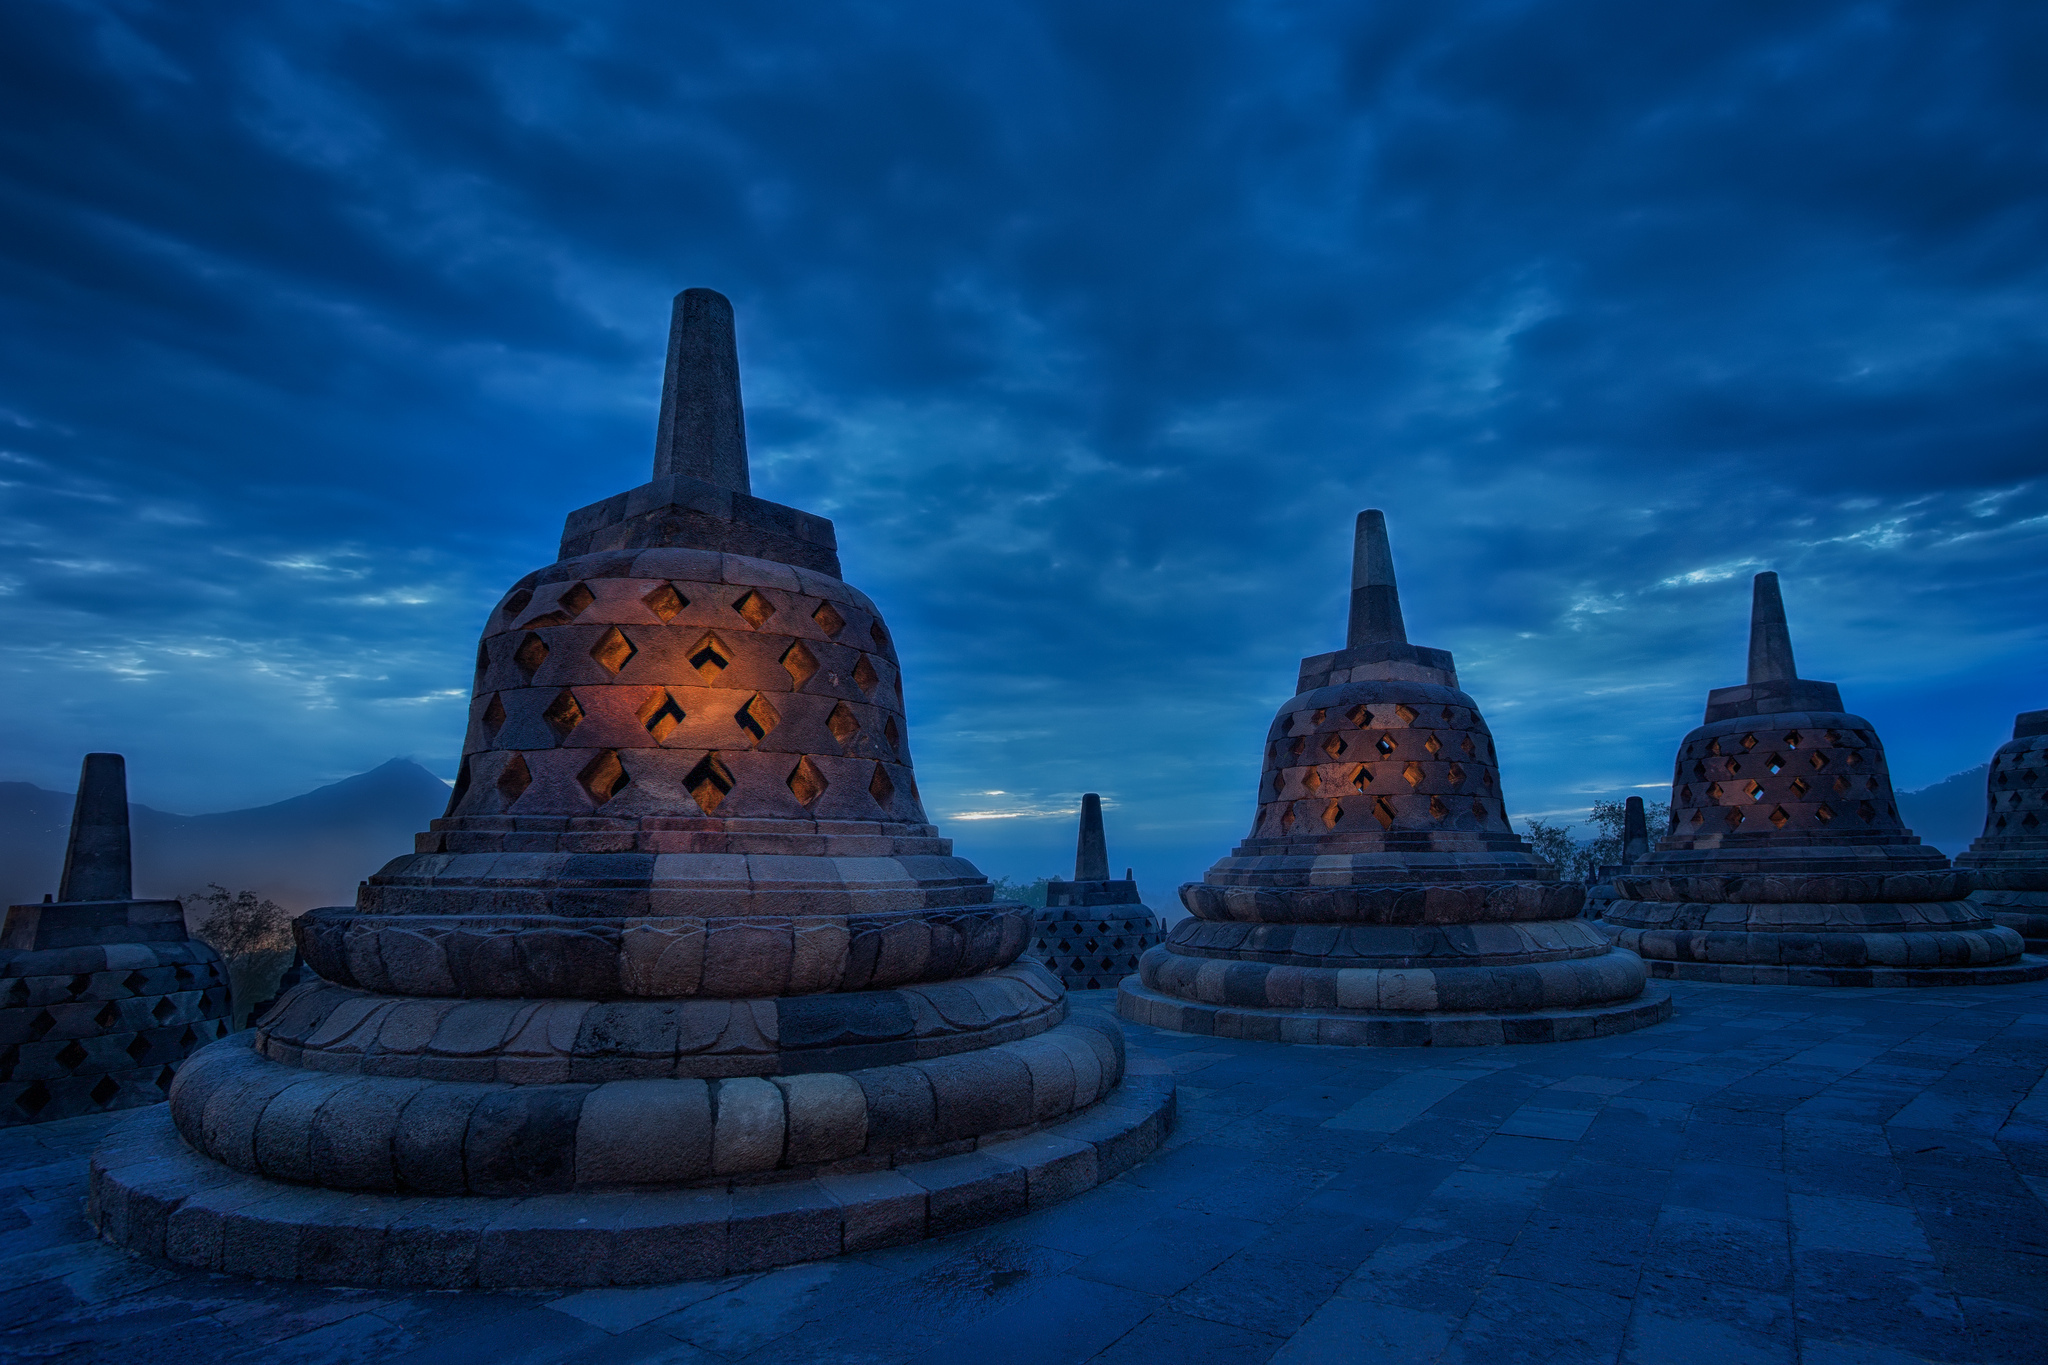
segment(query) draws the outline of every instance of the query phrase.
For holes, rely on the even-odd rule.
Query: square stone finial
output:
[[[678,475],[703,480],[731,492],[750,493],[750,480],[732,304],[724,295],[707,288],[689,288],[674,297],[653,472],[655,480]]]

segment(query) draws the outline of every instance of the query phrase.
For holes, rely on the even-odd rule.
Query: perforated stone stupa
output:
[[[1676,757],[1668,829],[1656,848],[1615,880],[1618,898],[1603,916],[1619,944],[1640,953],[1656,976],[1750,984],[1920,985],[1994,984],[2048,977],[2048,960],[2022,956],[2022,938],[1969,900],[1971,879],[1907,830],[1899,816],[1880,738],[1868,719],[1845,712],[1837,685],[1798,677],[1777,575],[1766,571],[1754,579],[1747,683],[1710,691],[1703,724],[1683,738]]]
[[[1106,1012],[1070,1012],[1060,981],[1028,957],[1030,911],[1003,901],[926,819],[913,773],[897,656],[876,605],[842,580],[831,522],[751,496],[730,304],[717,292],[690,289],[675,304],[653,482],[569,515],[558,561],[518,581],[489,614],[478,651],[468,733],[447,816],[363,885],[355,905],[314,910],[300,921],[299,948],[320,978],[289,991],[257,1027],[201,1053],[179,1077],[165,1122],[131,1128],[96,1159],[93,1214],[104,1236],[175,1261],[237,1272],[351,1282],[495,1286],[634,1283],[707,1277],[911,1241],[1050,1203],[1115,1175],[1154,1149],[1171,1119],[1171,1086],[1123,1077],[1122,1032]]]
[[[1111,880],[1099,793],[1086,793],[1083,798],[1073,881],[1048,881],[1046,908],[1037,913],[1031,953],[1045,962],[1070,990],[1113,989],[1122,978],[1136,971],[1140,954],[1161,942],[1165,931],[1158,915],[1141,902],[1135,879]]]
[[[1955,862],[1972,875],[1972,901],[1999,923],[2023,935],[2029,952],[2048,953],[2048,709],[2021,713],[2015,719],[2013,738],[1993,755],[1987,776],[1987,814],[1984,832]]]
[[[1180,895],[1190,914],[1120,987],[1119,1008],[1127,1019],[1188,1032],[1320,1044],[1416,1046],[1546,1042],[1624,1032],[1669,1017],[1669,991],[1645,985],[1644,965],[1579,917],[1586,889],[1561,882],[1508,825],[1492,735],[1471,697],[1460,690],[1450,653],[1407,643],[1383,516],[1368,510],[1357,521],[1347,648],[1302,660],[1296,696],[1281,707],[1269,731],[1252,834]]]
[[[152,1104],[166,1098],[176,1069],[194,1050],[227,1034],[229,1024],[229,989],[225,968],[212,948],[188,936],[179,901],[133,898],[125,762],[120,754],[100,753],[83,760],[60,885],[53,901],[9,907],[0,937],[0,1127]]]

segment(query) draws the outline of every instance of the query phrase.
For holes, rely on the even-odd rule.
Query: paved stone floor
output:
[[[86,1156],[110,1118],[0,1131],[0,1360],[346,1362],[945,1362],[1495,1362],[2043,1362],[2048,1350],[2048,984],[1936,991],[1677,985],[1673,1021],[1601,1042],[1464,1050],[1353,1050],[1226,1042],[1132,1029],[1134,1066],[1179,1076],[1182,1122],[1162,1155],[1070,1204],[943,1241],[713,1283],[561,1294],[403,1293],[258,1283],[152,1266],[92,1242],[80,1213]]]

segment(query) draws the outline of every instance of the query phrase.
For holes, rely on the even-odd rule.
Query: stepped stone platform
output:
[[[1777,574],[1765,572],[1754,578],[1748,681],[1710,692],[1703,724],[1682,740],[1675,762],[1669,825],[1660,844],[1616,880],[1617,895],[1601,921],[1617,943],[1642,955],[1655,976],[1736,983],[1884,986],[2004,985],[2048,977],[2048,958],[2025,954],[2023,938],[1972,901],[1973,877],[1911,834],[1899,817],[1881,740],[1868,720],[1845,711],[1836,685],[1798,677]]]
[[[1972,876],[1971,901],[1997,922],[2022,935],[2029,952],[2048,954],[2048,710],[2021,713],[2015,720],[2012,739],[1994,754],[1987,777],[1987,815],[1983,834],[1954,862]]]
[[[1158,915],[1141,902],[1135,879],[1111,880],[1099,793],[1083,794],[1074,880],[1048,882],[1046,908],[1036,913],[1030,954],[1040,959],[1072,990],[1112,989],[1120,979],[1136,971],[1141,954],[1161,941],[1165,933]]]
[[[84,759],[59,890],[43,903],[9,907],[0,934],[0,1127],[65,1119],[86,1113],[127,1109],[163,1101],[178,1067],[193,1050],[225,1036],[231,1023],[227,969],[212,948],[188,936],[179,901],[133,899],[125,763],[119,754],[89,754]]]
[[[557,561],[517,581],[488,615],[478,649],[469,724],[447,814],[361,887],[355,905],[312,909],[294,927],[312,979],[292,988],[255,1027],[197,1054],[172,1085],[169,1108],[109,1142],[96,1177],[95,1215],[106,1238],[188,1262],[283,1275],[430,1284],[622,1283],[718,1274],[917,1238],[1057,1200],[1114,1175],[1161,1141],[1172,1119],[1171,1085],[1128,1082],[1115,1021],[1070,1011],[1062,983],[1024,953],[1032,922],[928,823],[917,788],[894,640],[873,601],[842,581],[832,523],[751,495],[731,304],[712,290],[686,290],[675,300],[652,483],[568,516]]]
[[[1997,989],[1750,987],[1674,981],[1675,1018],[1638,1031],[1573,1043],[1442,1050],[1326,1048],[1172,1034],[1126,1023],[1130,1072],[1179,1082],[1177,1123],[1160,1152],[1064,1202],[921,1242],[676,1284],[516,1291],[280,1280],[177,1265],[99,1242],[86,1218],[90,1152],[134,1116],[96,1115],[0,1131],[0,1358],[98,1365],[181,1359],[309,1364],[648,1361],[788,1365],[826,1360],[898,1365],[984,1359],[1021,1365],[1572,1360],[1680,1365],[1706,1360],[1816,1365],[2034,1365],[2048,1321],[2048,982]],[[1100,993],[1074,997],[1078,1014],[1109,1001]]]
[[[1493,738],[1473,699],[1460,689],[1451,654],[1407,642],[1383,514],[1369,509],[1357,519],[1347,648],[1301,661],[1297,690],[1270,725],[1252,834],[1180,895],[1190,913],[1118,988],[1122,1017],[1153,1026],[1216,1036],[1344,1046],[1477,1046],[1587,1039],[1640,1028],[1669,1016],[1668,992],[1647,985],[1644,964],[1580,917],[1586,888],[1560,881],[1509,826]]]

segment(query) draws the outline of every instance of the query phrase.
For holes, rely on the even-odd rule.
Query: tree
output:
[[[1048,882],[1055,879],[1042,876],[1029,883],[1016,882],[1004,876],[992,879],[991,884],[995,900],[1018,902],[1030,907],[1045,908]]]
[[[249,890],[231,893],[217,883],[179,897],[188,921],[197,920],[193,933],[228,962],[259,952],[288,952],[293,950],[292,913],[271,900],[259,898]]]
[[[1536,817],[1526,820],[1526,837],[1535,855],[1558,870],[1561,880],[1586,880],[1597,874],[1598,868],[1620,863],[1625,822],[1625,800],[1596,800],[1591,807],[1587,823],[1597,831],[1593,839],[1573,840],[1569,826],[1552,825]],[[1669,803],[1645,803],[1645,818],[1652,847],[1663,833],[1669,818]]]

